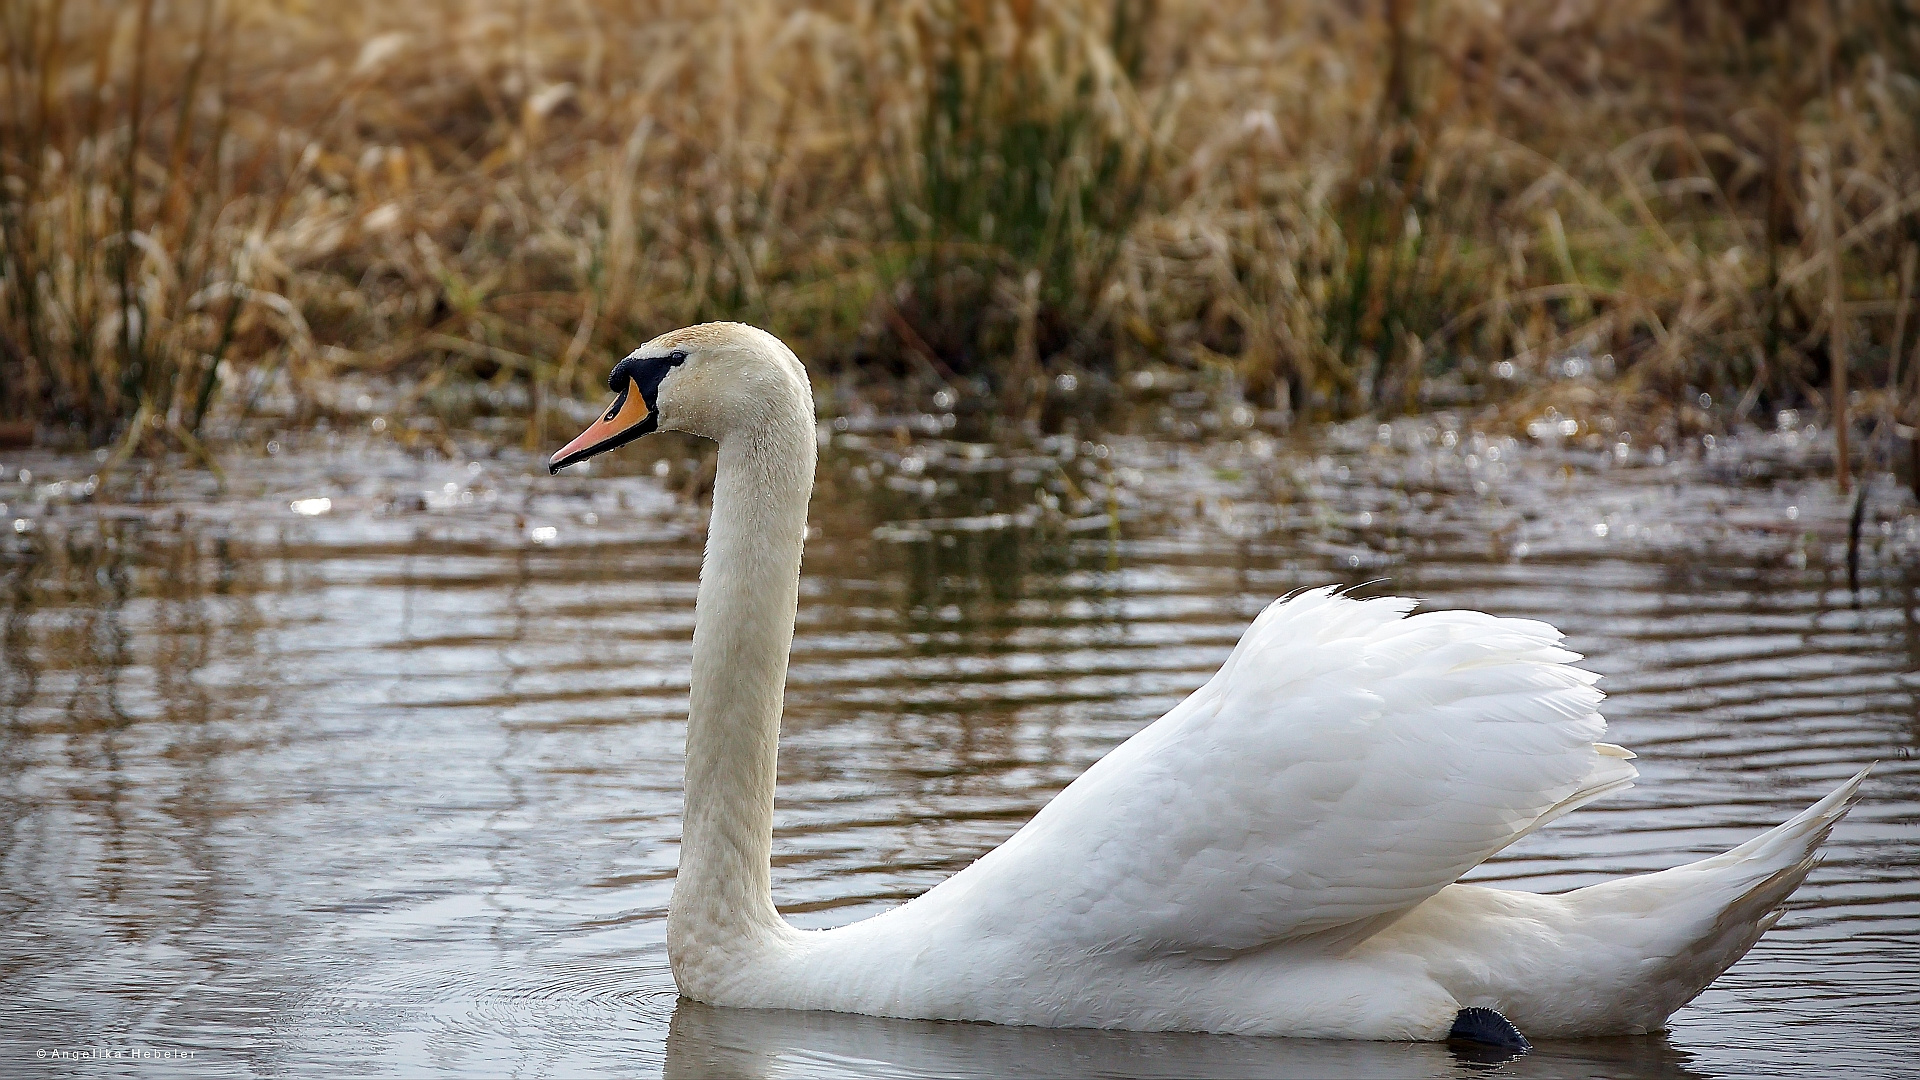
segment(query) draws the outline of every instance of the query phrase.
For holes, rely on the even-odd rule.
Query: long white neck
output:
[[[788,659],[794,633],[800,565],[816,452],[811,403],[803,384],[754,410],[760,415],[721,438],[710,527],[697,597],[687,741],[683,841],[668,922],[669,959],[683,994],[711,1001],[723,985],[744,977],[759,951],[793,933],[774,909],[770,888],[770,854],[778,737]]]

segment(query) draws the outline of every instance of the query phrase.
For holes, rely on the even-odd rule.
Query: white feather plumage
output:
[[[810,390],[801,365],[777,339],[748,327],[713,323],[664,336],[643,349],[688,351],[688,360],[659,385],[659,422],[720,441],[712,526],[698,599],[690,718],[685,842],[669,920],[669,955],[682,993],[710,1004],[1027,1024],[1377,1039],[1444,1039],[1462,1007],[1496,1008],[1533,1036],[1652,1031],[1749,948],[1809,870],[1819,845],[1857,794],[1859,776],[1794,820],[1724,856],[1551,897],[1455,884],[1464,873],[1536,827],[1633,781],[1632,754],[1605,742],[1596,681],[1548,624],[1452,610],[1411,615],[1413,600],[1356,600],[1328,587],[1274,602],[1254,621],[1217,674],[1177,707],[1099,760],[1005,843],[912,903],[834,931],[795,931],[774,912],[768,887],[774,759],[815,449]]]

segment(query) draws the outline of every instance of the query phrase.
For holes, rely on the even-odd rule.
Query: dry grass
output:
[[[77,441],[196,447],[206,421],[239,417],[270,387],[318,409],[341,372],[381,373],[419,386],[482,379],[523,402],[533,442],[553,395],[590,395],[612,358],[660,330],[699,319],[744,318],[781,333],[829,380],[908,376],[1023,401],[1049,372],[1113,373],[1144,362],[1202,367],[1308,415],[1350,415],[1471,399],[1699,424],[1698,395],[1713,394],[1718,417],[1793,404],[1828,409],[1836,341],[1869,417],[1915,399],[1914,253],[1920,249],[1920,13],[1912,1],[1588,0],[1502,5],[1452,0],[1280,5],[1192,0],[1048,0],[681,4],[657,0],[443,0],[421,5],[250,0],[21,0],[6,6],[0,140],[0,410]]]

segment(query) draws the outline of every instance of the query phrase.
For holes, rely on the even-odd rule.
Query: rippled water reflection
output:
[[[186,470],[89,492],[89,462],[15,456],[0,475],[4,599],[0,599],[0,1072],[73,1074],[41,1051],[193,1052],[191,1060],[88,1065],[88,1074],[352,1074],[693,1075],[1445,1075],[1470,1069],[1442,1048],[1051,1031],[716,1010],[675,1002],[662,939],[676,852],[686,675],[703,520],[637,460],[550,480],[521,458],[426,464],[389,449],[321,436],[286,455],[229,462],[230,491]],[[1563,889],[1720,850],[1792,813],[1871,760],[1882,764],[1783,925],[1658,1037],[1546,1045],[1509,1075],[1732,1076],[1822,1066],[1883,1075],[1908,1069],[1920,1021],[1920,768],[1920,521],[1911,498],[1882,477],[1867,508],[1857,594],[1846,585],[1847,506],[1801,468],[1792,436],[1757,436],[1710,459],[1655,465],[1638,458],[1461,438],[1412,423],[1340,432],[1321,443],[1053,442],[1020,454],[881,431],[832,437],[814,510],[782,753],[774,880],[781,908],[803,926],[847,922],[917,894],[1001,840],[1086,766],[1205,679],[1261,604],[1294,588],[1338,579],[1556,623],[1606,678],[1613,738],[1641,753],[1642,784],[1528,839],[1474,876],[1536,890]]]

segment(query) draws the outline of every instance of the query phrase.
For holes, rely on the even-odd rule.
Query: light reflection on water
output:
[[[661,940],[678,839],[681,728],[702,520],[634,461],[550,480],[516,459],[424,464],[378,448],[318,439],[302,452],[232,464],[233,491],[213,498],[201,474],[159,474],[107,498],[47,484],[86,476],[85,463],[36,458],[32,485],[0,473],[9,519],[0,606],[0,1072],[71,1074],[34,1053],[95,1047],[195,1051],[191,1063],[89,1065],[91,1071],[206,1076],[303,1073],[883,1075],[1444,1075],[1469,1069],[1444,1048],[1056,1031],[716,1010],[676,1002]],[[827,453],[815,505],[782,751],[774,878],[781,907],[801,925],[836,925],[914,896],[1002,839],[1086,766],[1204,679],[1266,600],[1307,584],[1373,581],[1447,605],[1551,619],[1606,677],[1613,738],[1641,753],[1642,785],[1532,837],[1474,876],[1553,891],[1721,850],[1791,814],[1870,760],[1882,763],[1787,920],[1659,1037],[1556,1044],[1502,1070],[1508,1075],[1750,1075],[1815,1060],[1869,1074],[1907,1069],[1920,996],[1920,768],[1920,515],[1885,478],[1869,503],[1857,607],[1845,581],[1847,505],[1759,436],[1733,460],[1603,469],[1607,457],[1465,441],[1443,449],[1414,424],[1383,446],[1369,429],[1309,446],[1254,439],[1203,447],[1139,440],[1008,453],[954,443],[842,434]]]

